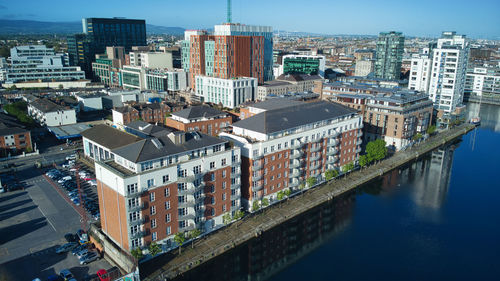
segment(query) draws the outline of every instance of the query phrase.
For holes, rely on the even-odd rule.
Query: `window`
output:
[[[213,207],[211,210],[211,215],[214,216],[215,216],[215,210]]]
[[[170,201],[166,201],[165,204],[165,209],[168,210],[169,210],[171,206],[170,205]]]
[[[215,162],[210,162],[210,169],[214,169],[215,167]]]
[[[171,214],[166,214],[166,221],[167,223],[171,222]]]
[[[151,228],[156,228],[157,226],[156,219],[151,219]]]
[[[187,175],[187,171],[186,169],[182,169],[178,171],[178,177],[186,177]]]
[[[275,155],[272,155],[271,160],[272,161],[276,160],[275,159]]]
[[[210,176],[210,181],[214,181],[215,179],[215,173],[211,173]]]
[[[222,178],[226,178],[226,172],[224,169],[222,172]]]
[[[165,175],[162,177],[163,183],[169,182],[167,181],[171,180],[169,179],[169,175]]]
[[[155,184],[154,183],[154,179],[148,179],[147,182],[147,187],[149,188],[154,186]]]
[[[222,195],[222,200],[226,200],[226,195],[224,192]]]
[[[281,144],[278,144],[278,150],[281,150]]]
[[[138,191],[137,184],[138,183],[134,183],[134,184],[127,185],[127,190],[129,194],[132,194],[137,192]]]
[[[152,235],[152,241],[156,241],[157,239],[157,232],[153,232]]]
[[[215,204],[215,197],[211,197],[211,204]]]
[[[198,174],[201,173],[201,165],[199,165],[194,167],[193,168],[193,172],[194,174]]]
[[[225,166],[226,164],[226,159],[225,158],[221,160],[221,166]]]
[[[223,205],[223,209],[222,207],[223,211],[224,212],[228,211],[226,209],[226,205]]]
[[[169,235],[171,234],[171,226],[168,226],[166,230],[166,234]]]
[[[222,182],[222,189],[225,189],[226,187],[226,182]]]
[[[165,196],[165,197],[169,197],[170,195],[170,193],[169,188],[165,188],[164,192]]]
[[[156,207],[154,206],[152,206],[151,205],[150,210],[151,215],[155,215],[156,213]]]
[[[155,192],[151,192],[150,195],[150,202],[154,202],[155,200]]]

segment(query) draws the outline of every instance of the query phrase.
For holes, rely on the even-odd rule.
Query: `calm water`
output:
[[[185,275],[181,280],[384,280],[500,280],[500,107],[481,105],[482,126],[451,145],[436,150],[419,161],[385,175],[380,179],[332,202],[278,227]],[[470,104],[469,115],[476,116],[479,108],[478,104]]]

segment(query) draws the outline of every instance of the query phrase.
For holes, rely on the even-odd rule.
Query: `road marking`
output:
[[[42,210],[38,205],[36,205],[38,209],[39,209],[42,214],[46,219],[49,223],[56,233],[57,233],[57,230],[56,229],[50,220],[45,214]],[[34,203],[35,202],[29,193],[28,192],[28,195],[31,199]]]

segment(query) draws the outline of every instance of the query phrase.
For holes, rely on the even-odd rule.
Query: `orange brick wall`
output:
[[[101,226],[104,232],[125,249],[129,249],[127,225],[127,218],[125,202],[125,198],[109,187],[98,180],[97,181],[97,189],[99,201],[99,206],[101,217]]]

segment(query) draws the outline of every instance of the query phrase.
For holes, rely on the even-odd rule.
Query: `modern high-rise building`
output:
[[[107,46],[124,46],[125,52],[129,52],[133,46],[146,46],[146,27],[145,20],[117,18],[82,18],[83,34],[78,34],[67,36],[68,51],[71,65],[80,65],[87,75],[92,75],[92,67],[91,63],[95,60],[95,55],[105,53]]]
[[[229,79],[225,79],[207,76],[197,75],[195,79],[196,90],[195,94],[203,99],[204,102],[208,102],[216,104],[222,104],[222,106],[229,108],[234,108],[245,102],[256,100],[258,80],[252,77],[241,77]]]
[[[471,94],[479,96],[491,96],[500,97],[500,67],[474,67],[467,70],[465,89],[465,94]]]
[[[380,78],[396,80],[400,80],[400,75],[402,62],[402,58],[404,49],[404,37],[401,32],[390,31],[392,32],[381,32],[379,35],[376,46],[375,77]]]
[[[469,44],[464,35],[458,35],[454,32],[443,32],[442,37],[437,40],[437,46],[432,51],[432,65],[429,88],[429,97],[434,103],[434,108],[442,111],[445,113],[454,113],[457,107],[463,104],[463,97],[465,85],[467,67],[469,51]]]
[[[282,56],[282,62],[279,73],[282,74],[300,74],[319,75],[324,78],[325,72],[325,63],[326,59],[325,56],[319,55],[302,55],[291,54]]]
[[[214,30],[214,35],[246,36],[260,36],[264,37],[264,63],[264,71],[263,75],[264,77],[264,81],[268,81],[273,80],[273,34],[272,27],[268,26],[258,26],[246,25],[234,23],[228,23],[220,25],[215,25]]]
[[[408,85],[409,89],[423,92],[427,93],[429,89],[430,74],[432,67],[432,59],[429,48],[424,48],[421,54],[414,54],[411,59],[410,66],[410,73]]]

